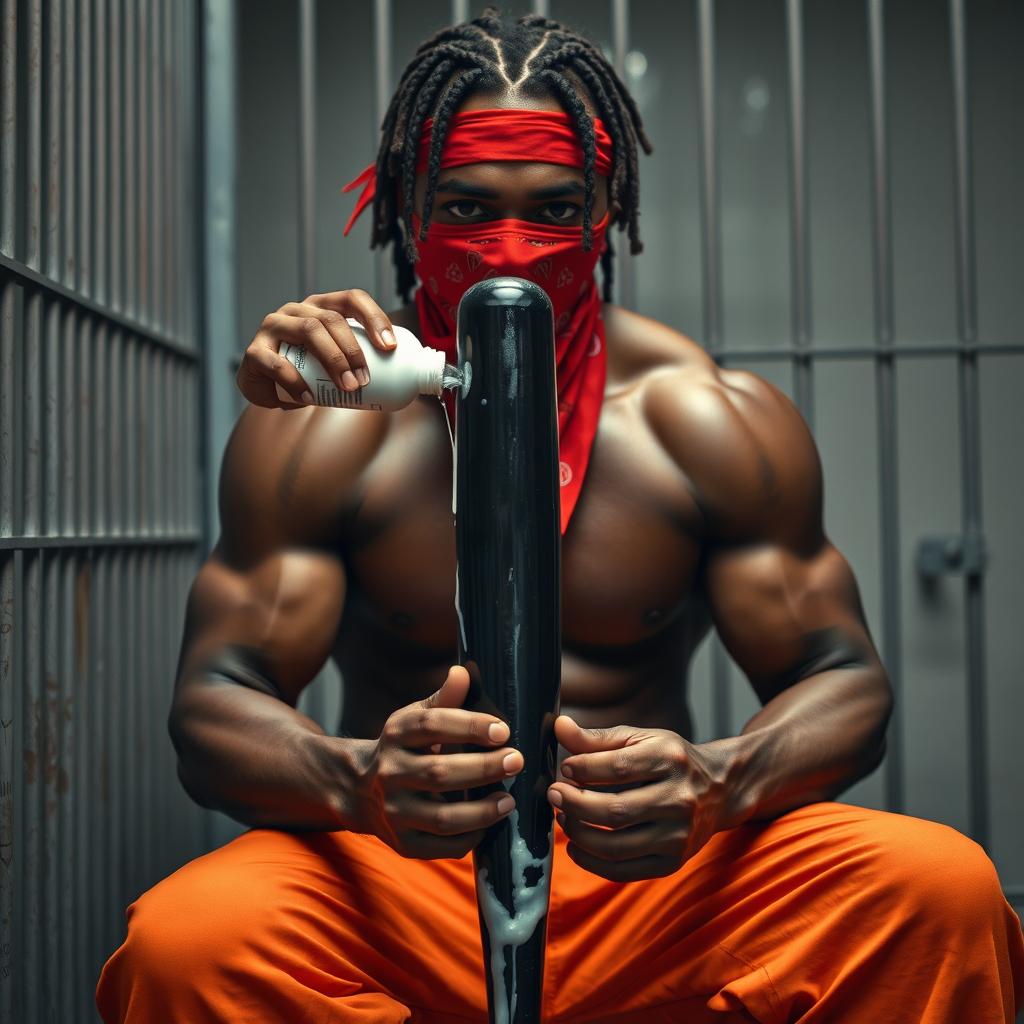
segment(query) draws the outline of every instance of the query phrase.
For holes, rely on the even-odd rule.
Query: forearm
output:
[[[205,673],[180,689],[168,725],[178,756],[178,774],[187,792],[202,806],[221,811],[249,826],[302,830],[355,829],[352,797],[360,758],[368,741],[326,736],[318,724],[278,698],[249,687]]]
[[[732,828],[748,820],[771,819],[791,809],[813,802],[833,799],[877,766],[885,750],[885,731],[891,709],[891,692],[881,667],[860,665],[824,671],[799,681],[771,700],[748,722],[739,736],[720,739],[704,745],[720,768],[728,803],[721,828]]]

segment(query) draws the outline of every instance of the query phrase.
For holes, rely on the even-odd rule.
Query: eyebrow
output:
[[[444,181],[437,183],[437,192],[453,192],[484,199],[500,199],[500,193],[495,190],[473,184],[457,178],[449,178]],[[585,191],[579,182],[573,181],[567,181],[530,192],[528,198],[533,199],[549,199],[572,195],[581,194]]]

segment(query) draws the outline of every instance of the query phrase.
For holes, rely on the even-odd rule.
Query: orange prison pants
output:
[[[927,820],[833,802],[820,802],[718,834],[672,876],[627,884],[610,883],[578,867],[566,856],[566,836],[557,826],[545,978],[545,1020],[551,1024],[710,1024],[820,1022],[851,1024],[1007,1024],[1024,999],[1024,941],[1019,920],[1002,894],[994,866],[979,845],[950,827]],[[104,1021],[143,1024],[390,1022],[486,1022],[486,994],[471,860],[406,860],[375,838],[340,832],[303,835],[257,828],[182,867],[129,905],[127,939],[102,969],[96,999]]]

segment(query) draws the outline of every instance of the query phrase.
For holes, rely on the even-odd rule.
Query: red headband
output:
[[[450,167],[479,162],[502,161],[537,161],[583,168],[583,152],[571,117],[563,112],[500,108],[468,111],[453,116],[442,148],[441,167]],[[344,230],[345,236],[365,208],[373,200],[376,189],[375,165],[371,164],[355,179],[342,188],[345,193],[363,185],[363,190]],[[595,172],[607,176],[612,169],[612,141],[599,118],[594,118],[595,148]],[[428,167],[433,119],[426,119],[419,142],[417,173]]]

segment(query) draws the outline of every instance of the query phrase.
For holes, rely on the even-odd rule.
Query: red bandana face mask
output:
[[[469,225],[429,223],[426,238],[417,242],[419,257],[414,269],[421,286],[415,293],[422,343],[445,352],[449,362],[455,362],[457,307],[462,296],[473,283],[495,276],[516,276],[538,283],[551,298],[555,327],[561,497],[561,529],[564,534],[581,490],[599,420],[606,375],[605,334],[594,270],[606,243],[607,214],[592,227],[592,249],[582,250],[582,228],[510,219],[486,221]],[[567,115],[549,112],[505,110],[475,111],[454,116],[442,155],[442,167],[500,159],[533,160],[543,152],[547,162],[582,167],[583,156]],[[596,173],[609,173],[611,143],[597,119]],[[372,197],[374,185],[372,166],[346,188],[366,186],[345,232]],[[451,424],[455,422],[455,392],[444,391],[443,398]],[[419,151],[424,167],[429,150],[429,121]],[[418,240],[421,220],[414,214],[413,225]]]

